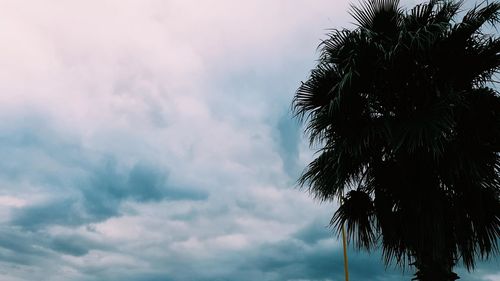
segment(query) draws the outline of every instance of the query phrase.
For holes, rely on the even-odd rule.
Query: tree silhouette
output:
[[[415,280],[434,281],[459,279],[452,268],[461,261],[469,271],[473,269],[477,259],[486,259],[497,253],[500,234],[499,164],[500,138],[500,96],[493,84],[500,65],[500,39],[485,32],[485,26],[494,27],[500,18],[500,2],[484,2],[467,11],[461,11],[462,1],[431,1],[408,10],[401,9],[397,0],[371,0],[352,7],[351,14],[356,21],[355,29],[334,29],[321,44],[318,64],[295,94],[293,105],[296,116],[306,124],[305,130],[312,146],[319,147],[317,157],[308,165],[298,182],[318,198],[327,201],[342,198],[339,208],[334,214],[330,224],[338,229],[345,223],[349,239],[360,248],[370,249],[381,246],[386,264],[394,262],[403,267],[411,265],[416,267]]]

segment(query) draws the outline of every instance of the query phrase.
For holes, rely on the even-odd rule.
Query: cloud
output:
[[[79,225],[94,222],[102,221],[121,214],[120,208],[122,203],[127,200],[142,202],[166,200],[205,200],[209,197],[207,192],[190,188],[175,187],[169,186],[166,172],[144,164],[136,164],[128,172],[119,172],[114,159],[108,159],[92,170],[88,171],[88,178],[80,179],[75,179],[74,185],[69,187],[74,196],[53,199],[36,204],[19,208],[13,212],[12,224],[31,229],[37,229],[46,225]]]
[[[89,253],[90,250],[97,248],[107,248],[103,245],[99,245],[93,241],[88,240],[83,237],[81,237],[74,235],[66,236],[53,237],[49,245],[50,249],[63,254],[74,256],[83,256]]]
[[[291,179],[296,180],[299,176],[302,169],[301,167],[302,163],[299,158],[300,148],[300,141],[302,140],[300,137],[300,128],[299,124],[297,120],[292,120],[292,114],[287,112],[289,114],[284,114],[278,121],[276,128],[278,135],[278,142],[277,140],[278,147],[277,149],[283,162],[283,169],[287,172]]]
[[[334,234],[332,229],[328,228],[324,221],[318,219],[305,227],[294,233],[293,237],[309,245],[313,245],[317,243],[322,240],[331,238]]]
[[[326,226],[335,204],[318,204],[295,187],[296,176],[312,156],[297,123],[290,119],[289,104],[296,87],[305,79],[316,58],[315,47],[331,26],[349,26],[346,1],[263,1],[192,1],[170,0],[120,1],[116,0],[67,2],[48,0],[31,3],[6,0],[0,10],[0,40],[4,43],[0,58],[0,156],[0,280],[32,280],[40,276],[53,281],[242,280],[338,280],[343,274],[339,244]],[[401,280],[398,270],[385,273],[378,254],[356,253],[351,256],[352,278],[359,280]],[[497,273],[492,268],[480,273],[489,275]]]
[[[129,200],[141,202],[168,200],[205,200],[209,197],[207,191],[185,186],[177,186],[169,180],[168,169],[145,162],[137,162],[125,167],[119,163],[115,156],[105,156],[93,155],[92,151],[87,150],[79,143],[64,136],[51,128],[49,121],[28,116],[14,121],[12,127],[2,128],[7,137],[0,139],[0,150],[5,151],[1,166],[2,179],[6,186],[18,186],[14,193],[25,196],[25,201],[12,196],[12,200],[22,201],[24,204],[14,204],[11,213],[11,223],[31,229],[37,229],[46,225],[77,225],[104,220],[121,214],[120,207],[123,202]],[[44,195],[32,199],[25,193],[35,189]],[[23,188],[23,182],[29,186]]]

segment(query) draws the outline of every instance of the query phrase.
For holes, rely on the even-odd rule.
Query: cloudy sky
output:
[[[301,80],[305,80],[316,59],[316,47],[330,27],[350,26],[347,0],[133,0],[51,1],[0,0],[0,267],[0,281],[34,280],[107,281],[206,281],[343,280],[341,247],[332,231],[326,227],[336,205],[316,202],[295,186],[296,179],[313,154],[304,141],[299,125],[290,116],[290,101]],[[386,271],[377,252],[370,254],[350,251],[350,268],[353,281],[410,279],[411,274],[389,267]],[[460,270],[463,280],[500,280],[499,259],[480,265],[474,275]]]

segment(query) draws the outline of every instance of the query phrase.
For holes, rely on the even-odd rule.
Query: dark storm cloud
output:
[[[324,221],[317,219],[305,227],[293,234],[293,237],[307,244],[312,245],[316,244],[319,240],[331,238],[333,235],[333,231],[329,228],[327,226]]]
[[[78,144],[59,134],[46,123],[29,118],[22,121],[20,125],[7,128],[0,139],[0,149],[3,153],[3,159],[0,163],[1,179],[7,182],[7,186],[15,186],[22,182],[26,182],[49,195],[48,199],[41,202],[17,208],[13,211],[11,223],[32,230],[48,225],[79,225],[91,222],[102,221],[111,217],[120,215],[120,204],[125,201],[146,202],[166,200],[204,200],[208,198],[208,193],[195,188],[176,186],[169,181],[169,174],[167,169],[155,166],[146,162],[138,162],[130,168],[121,168],[117,159],[113,156],[97,157],[98,160],[93,160],[89,153]]]
[[[260,249],[259,254],[256,253],[254,259],[258,269],[267,272],[279,272],[283,280],[342,280],[344,275],[343,268],[343,256],[341,247],[333,247],[332,244],[325,244],[317,243],[320,236],[310,230],[301,232],[312,234],[305,239],[310,242],[317,241],[313,245],[301,243],[304,241],[290,240],[270,245],[263,245]],[[396,270],[390,270],[386,271],[385,267],[381,261],[379,253],[367,254],[349,249],[349,261],[350,275],[353,280],[367,281],[372,280],[401,280],[403,276],[402,273]],[[328,236],[323,236],[323,239],[328,239]],[[321,233],[326,234],[325,232],[319,231]]]
[[[24,265],[30,265],[39,266],[59,260],[59,256],[62,254],[74,256],[83,256],[93,249],[111,249],[112,247],[99,242],[93,241],[80,235],[73,235],[55,234],[51,235],[45,232],[35,231],[37,232],[25,231],[17,227],[7,226],[0,227],[0,260],[11,264]]]
[[[118,171],[115,160],[109,158],[101,165],[87,172],[88,178],[76,180],[72,197],[54,200],[17,209],[13,214],[12,223],[28,229],[36,229],[48,225],[79,225],[87,223],[102,221],[108,218],[120,215],[120,204],[126,200],[132,200],[138,202],[144,202],[166,200],[204,200],[208,198],[208,193],[197,189],[169,186],[167,172],[151,166],[143,164],[134,165],[129,171],[123,172]],[[67,182],[72,180],[64,180]]]
[[[51,236],[46,245],[46,246],[52,250],[64,254],[74,256],[83,256],[87,254],[90,250],[95,249],[110,249],[111,247],[96,242],[84,237],[76,235],[60,235],[56,236]]]

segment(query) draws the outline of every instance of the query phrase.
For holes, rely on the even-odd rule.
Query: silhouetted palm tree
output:
[[[310,192],[322,200],[343,199],[330,224],[338,228],[345,223],[348,234],[358,247],[369,249],[381,245],[385,263],[395,262],[402,266],[413,265],[417,268],[414,279],[428,281],[454,280],[459,278],[452,270],[457,262],[462,262],[469,271],[473,269],[477,258],[485,259],[498,252],[498,239],[500,235],[499,162],[500,140],[500,95],[491,83],[500,66],[500,39],[486,33],[484,25],[494,26],[500,19],[500,2],[484,2],[468,11],[461,11],[461,2],[447,1],[431,1],[407,11],[401,9],[397,0],[371,0],[352,7],[351,13],[357,22],[354,29],[333,30],[320,46],[321,51],[318,65],[296,93],[293,104],[296,115],[305,122],[311,145],[319,147],[317,158],[309,164],[299,181],[301,185],[310,187]]]

